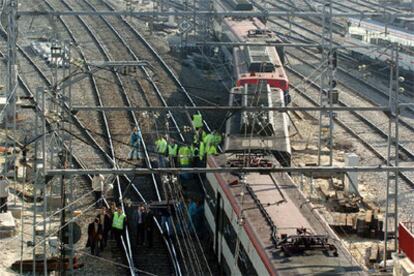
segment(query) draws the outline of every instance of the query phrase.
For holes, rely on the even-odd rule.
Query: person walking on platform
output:
[[[135,214],[135,219],[134,217],[135,222],[137,225],[137,246],[140,245],[144,244],[145,234],[145,227],[144,223],[145,223],[146,212],[145,208],[142,204],[140,205],[139,205]]]
[[[113,214],[112,225],[112,230],[114,234],[115,239],[117,243],[118,247],[122,247],[121,237],[123,234],[123,233],[125,226],[126,220],[126,216],[124,212],[123,212],[121,208],[118,208],[116,212]]]
[[[145,231],[146,242],[148,247],[151,248],[153,244],[153,240],[154,222],[154,218],[152,210],[147,206],[146,211],[146,215],[144,219]]]
[[[164,137],[160,136],[155,142],[156,147],[156,151],[158,155],[158,158],[159,162],[158,167],[165,167],[165,158],[167,151],[168,144],[166,139]]]
[[[111,216],[107,208],[105,207],[103,207],[100,213],[97,217],[99,218],[100,223],[102,226],[102,235],[101,246],[101,250],[102,252],[107,245],[107,242],[110,229],[111,231],[112,220]]]
[[[170,164],[171,167],[175,167],[177,163],[177,157],[178,149],[178,145],[174,143],[169,143],[168,146],[168,156]]]
[[[91,254],[97,256],[99,256],[100,252],[100,244],[102,239],[103,229],[102,231],[102,226],[98,217],[96,217],[94,221],[88,225],[88,236],[87,247],[91,247]]]
[[[136,159],[141,160],[142,158],[141,146],[142,140],[142,134],[138,127],[134,127],[130,137],[130,145],[132,148],[128,156],[128,160]]]
[[[104,183],[105,179],[103,175],[101,174],[97,174],[99,175],[95,175],[92,180],[92,188],[94,192],[96,205],[96,208],[100,208],[102,205],[102,193],[104,189]]]
[[[6,213],[8,209],[7,202],[8,202],[9,190],[9,182],[7,178],[5,176],[1,175],[0,176],[0,213]]]

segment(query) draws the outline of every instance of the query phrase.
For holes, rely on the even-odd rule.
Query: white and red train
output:
[[[213,241],[213,247],[218,259],[222,275],[359,275],[364,273],[321,216],[310,207],[309,203],[287,173],[218,173],[208,173],[203,183],[205,200],[205,217],[207,222],[209,235]],[[255,167],[270,168],[290,165],[290,145],[287,113],[264,110],[254,111],[236,111],[226,118],[226,125],[223,152],[215,156],[208,156],[207,168],[240,167]],[[282,107],[289,103],[289,83],[280,57],[276,48],[271,46],[237,46],[223,48],[224,56],[232,65],[235,79],[234,88],[229,91],[229,106]],[[225,18],[216,24],[216,35],[219,40],[233,42],[252,42],[277,41],[277,37],[257,18],[239,19]]]
[[[229,47],[222,47],[222,51],[226,63],[232,65],[236,87],[243,86],[246,84],[257,84],[261,81],[265,81],[272,88],[279,88],[285,93],[285,104],[289,104],[290,100],[289,91],[289,82],[283,66],[283,49],[272,46],[239,46],[235,47],[231,46]],[[248,42],[255,43],[276,42],[280,41],[273,31],[268,30],[261,20],[257,18],[245,18],[241,19],[227,17],[215,22],[215,33],[218,40],[225,42]]]

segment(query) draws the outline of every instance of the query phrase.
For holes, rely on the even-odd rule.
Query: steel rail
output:
[[[48,133],[53,133],[58,140],[62,145],[64,150],[70,155],[71,155],[73,164],[79,168],[86,169],[87,167],[77,155],[69,149],[67,145],[63,143],[63,140],[57,132],[56,130],[53,130],[53,123],[46,117],[44,117],[45,122]],[[35,94],[31,90],[19,73],[17,76],[18,83],[25,93],[30,98],[30,102],[34,105],[35,110],[40,114],[44,114],[44,111],[42,109],[42,104],[39,103]],[[7,34],[2,24],[0,22],[0,31],[1,35],[7,39]],[[3,62],[7,62],[6,57],[3,52],[0,51],[0,57],[3,57]],[[2,15],[5,2],[3,2],[0,13],[0,18]],[[89,175],[84,175],[92,182],[92,176],[88,174]],[[46,136],[46,133],[42,134]]]
[[[172,69],[168,66],[164,60],[157,52],[147,40],[133,27],[129,23],[125,18],[120,17],[121,20],[132,33],[139,39],[155,58],[156,62],[158,62],[167,74],[172,80],[175,85],[184,93],[185,97],[191,104],[193,108],[197,110],[198,113],[200,113],[195,103],[189,94],[179,80]],[[163,96],[160,90],[151,77],[146,68],[142,67],[141,70],[145,73],[146,77],[150,80],[152,85],[164,106],[168,108],[168,105]],[[182,135],[181,131],[172,113],[168,111],[170,118],[173,122],[174,127],[179,135],[182,142],[186,142],[184,135]],[[139,61],[139,59],[134,50],[133,51],[129,46],[128,50],[135,60]],[[100,0],[107,8],[112,9],[114,8],[105,0]],[[203,120],[204,125],[208,131],[212,131],[211,130],[206,121]],[[82,0],[87,3],[89,3],[90,8],[94,8],[89,2],[88,0]],[[103,16],[103,18],[107,24],[111,25],[113,24],[109,23]],[[111,30],[116,31],[112,25]],[[121,38],[123,37],[118,33]],[[203,249],[200,247],[201,251]],[[208,263],[205,264],[208,266]]]
[[[141,16],[151,17],[160,15],[165,16],[171,15],[178,16],[215,16],[222,17],[226,16],[243,18],[254,17],[265,17],[263,18],[284,16],[297,17],[321,16],[321,12],[311,12],[307,11],[303,12],[289,11],[269,11],[267,10],[262,12],[254,11],[212,11],[208,10],[188,11],[109,11],[98,11],[97,13],[83,10],[79,11],[43,11],[39,10],[35,11],[23,10],[19,10],[16,16],[88,16],[92,15],[109,16],[130,16],[143,17]],[[371,16],[378,16],[387,15],[391,16],[396,15],[400,17],[410,17],[413,15],[408,12],[394,12],[396,13],[388,12],[365,12],[360,12],[346,13],[336,12],[332,13],[332,17],[356,17],[360,16],[364,17]]]
[[[101,17],[101,18],[122,43],[126,48],[129,53],[136,61],[140,61],[140,60],[130,46],[125,40],[122,36],[114,27],[105,17]],[[151,85],[156,93],[163,104],[164,106],[168,106],[168,105],[161,92],[157,85],[155,83],[151,76],[146,68],[141,67],[140,70],[144,73],[146,77],[150,82]],[[175,118],[171,112],[169,114],[170,119],[175,127],[179,130],[178,124]],[[91,5],[88,1],[84,1],[87,5],[96,11],[96,10],[93,5]],[[179,135],[182,140],[184,138],[180,130]]]
[[[345,108],[349,108],[351,113],[365,123],[383,138],[386,140],[389,138],[387,133],[361,114],[354,110],[351,110],[354,108],[342,100],[339,100],[338,103]],[[409,157],[414,161],[414,153],[412,152],[403,145],[399,143],[399,148]],[[414,133],[414,126],[412,126],[408,123],[404,121],[401,118],[398,120],[412,132]],[[290,67],[287,67],[291,72],[295,74],[304,79],[307,77],[305,76],[297,70]],[[316,68],[307,62],[303,59],[296,56],[290,53],[289,55],[293,56],[304,64],[312,68]],[[355,90],[349,87],[343,83],[339,82],[342,86],[354,93],[360,95]],[[320,86],[311,80],[307,80],[307,82],[317,89],[320,89]],[[376,106],[376,103],[374,103],[369,99],[365,97],[361,96],[364,100],[368,101],[372,105]],[[390,114],[387,116],[394,116]]]
[[[326,172],[336,173],[359,172],[414,172],[414,167],[409,165],[405,166],[394,167],[394,166],[379,165],[377,166],[348,166],[340,167],[324,166],[286,167],[228,167],[206,168],[197,167],[191,168],[156,168],[152,169],[144,168],[136,168],[108,169],[94,169],[96,170],[88,169],[84,170],[80,169],[57,169],[47,170],[48,174],[53,176],[60,175],[75,175],[98,174],[104,174],[102,175],[113,174],[120,175],[125,174],[148,175],[155,173],[159,174],[200,173],[236,173],[234,172],[243,173],[251,173],[255,172],[259,173],[284,172],[301,172],[309,174],[315,173]]]
[[[349,133],[361,142],[382,161],[386,162],[387,158],[381,153],[366,141],[350,127],[344,122],[338,118],[334,118],[335,121]],[[302,91],[291,84],[290,85],[290,86],[300,93],[303,97],[311,103],[316,106],[319,106],[319,103],[311,97],[309,96],[307,92]],[[411,187],[414,187],[414,182],[410,179],[411,178],[402,172],[399,172],[399,174],[404,181]],[[301,78],[306,78],[302,74],[288,67],[284,67],[288,70],[297,75]],[[319,90],[319,86],[315,83],[314,82],[309,80],[308,82],[315,88]],[[365,121],[365,119],[361,116],[363,121]],[[355,115],[353,116],[357,116],[359,115]]]
[[[156,59],[155,60],[164,70],[178,88],[185,93],[187,100],[196,108],[196,104],[175,75],[172,69],[167,65],[163,59],[152,46],[152,45],[145,40],[138,31],[134,28],[123,18],[119,18],[126,26],[144,45]],[[156,92],[164,106],[169,107],[163,96],[160,90],[151,77],[149,73],[146,68],[141,68],[145,75],[146,75],[147,79],[151,81],[152,86]],[[118,37],[119,37],[123,40],[125,45],[128,46],[128,50],[129,52],[135,60],[140,61],[134,50],[130,47],[127,44],[120,34],[107,19],[103,17],[103,19],[108,26],[112,31],[117,33]],[[169,116],[172,121],[175,128],[182,142],[186,142],[184,135],[182,135],[181,131],[173,114],[169,111]],[[108,2],[100,0],[107,8],[111,9],[113,8]],[[90,7],[94,9],[93,5],[88,2],[88,0],[84,0]],[[210,131],[208,124],[204,121],[206,128]]]
[[[181,105],[175,106],[135,106],[131,107],[115,106],[72,106],[72,111],[102,111],[100,112],[109,111],[115,112],[126,111],[163,111],[167,112],[168,110],[183,111],[192,111],[196,110],[213,111],[219,110],[234,111],[278,111],[282,112],[291,111],[321,111],[319,110],[328,111],[349,111],[351,108],[340,106],[335,106],[331,107],[327,106],[319,107],[271,107],[249,106],[195,106],[197,107]],[[390,111],[390,108],[387,106],[368,106],[366,107],[352,107],[352,110],[361,111]]]
[[[110,56],[105,47],[103,47],[97,38],[97,34],[90,27],[82,17],[78,17],[82,24],[91,36],[100,49],[101,52],[103,53],[107,60],[110,60]],[[127,106],[131,107],[132,105],[126,93],[125,87],[118,73],[115,73],[116,79],[121,89],[122,95]],[[142,144],[147,166],[151,167],[151,163],[145,141],[143,139]],[[161,196],[159,191],[157,182],[154,175],[151,175],[156,192],[158,200],[161,200]],[[130,115],[135,125],[139,127],[139,124],[135,114],[136,113],[130,112]],[[137,192],[141,199],[145,202],[147,201],[137,188],[132,184],[135,192]],[[167,248],[171,256],[173,250],[172,246],[168,244],[168,242],[164,239],[166,243]],[[123,177],[129,182],[127,183],[132,183],[132,180],[126,175]],[[62,1],[70,10],[71,8],[69,4],[64,1]],[[157,221],[158,230],[162,232],[160,226]],[[130,253],[132,257],[132,251],[129,244]],[[120,190],[120,194],[122,197],[122,193]],[[119,190],[121,188],[118,186]],[[128,242],[130,244],[129,239]]]
[[[323,13],[322,12],[318,15],[320,16],[302,18],[305,20],[312,23],[312,24],[320,26],[318,25],[322,24],[320,22],[323,15]],[[333,30],[334,33],[342,35],[345,28],[342,24],[335,22],[331,23],[335,26],[336,30]],[[289,10],[278,4],[272,2],[268,0],[262,0],[262,2],[266,3],[276,8],[281,9],[287,11]],[[297,9],[299,8],[291,3],[284,1],[284,2],[280,4],[287,6],[291,9]],[[253,6],[255,6],[260,10],[265,10],[266,8],[254,2]],[[289,22],[294,25],[298,25],[298,23],[293,22]],[[313,19],[315,18],[321,18],[319,19]],[[342,30],[342,32],[338,30],[338,29]],[[302,11],[304,10],[299,10]]]
[[[122,20],[141,42],[143,42],[146,46],[151,52],[152,54],[158,61],[176,84],[179,89],[185,96],[194,108],[195,107],[197,106],[185,87],[182,84],[179,79],[174,72],[174,71],[164,60],[153,47],[129,22],[124,19],[126,18],[121,18]],[[108,8],[114,11],[115,9],[105,0],[100,0],[105,3]],[[203,122],[206,129],[210,132],[212,131],[208,124],[204,119]],[[202,113],[198,111],[199,115],[200,114]]]
[[[306,41],[312,46],[306,46],[302,48],[305,52],[307,48],[312,48],[313,44],[317,44],[317,40],[313,40],[305,36],[297,31],[290,29],[288,27],[273,20],[268,21],[278,26],[283,29],[288,30],[301,38],[301,42],[306,45]],[[388,97],[388,93],[363,80],[348,72],[348,70],[338,65],[338,69],[345,74],[346,74],[357,80],[365,85],[370,87],[375,90],[381,93],[386,97]],[[334,42],[336,49],[343,49],[347,51],[338,51],[339,55],[344,59],[349,59],[355,61],[349,53],[347,53],[348,49],[359,48],[358,46],[347,47],[342,44],[337,44],[339,43]],[[275,31],[278,35],[297,40],[298,38],[284,34],[279,31]],[[305,27],[297,24],[297,28],[299,28],[315,35],[317,34]],[[366,47],[373,48],[385,48],[383,47],[379,47],[374,45],[370,45]],[[384,76],[377,71],[374,73],[382,77]],[[409,109],[414,115],[414,108],[410,107]],[[316,57],[315,51],[312,49],[314,57]],[[407,81],[408,84],[407,87],[410,87],[410,83]],[[310,53],[310,50],[306,51]]]
[[[338,65],[338,70],[343,74],[351,78],[356,82],[368,88],[383,98],[388,102],[389,96],[389,92],[383,90],[365,81],[354,75],[344,68]],[[342,81],[338,81],[341,85],[345,87],[352,92],[359,95],[362,98],[373,105],[379,106],[377,105],[379,104],[375,102],[367,96],[351,87]],[[414,132],[414,126],[410,123],[400,118],[399,120],[401,124],[410,130]],[[319,58],[315,54],[310,51],[306,49],[302,49],[302,53],[303,52],[315,58]],[[406,109],[410,115],[414,116],[414,108],[411,106],[407,106]],[[309,66],[315,67],[314,65],[310,64],[300,57],[299,60],[305,63]],[[290,53],[292,56],[294,55]],[[294,58],[298,59],[297,57]]]
[[[101,114],[104,127],[104,130],[106,134],[108,143],[113,166],[118,169],[115,157],[116,159],[112,135],[109,126],[107,117],[105,111]],[[130,264],[130,269],[131,275],[135,275],[135,271],[131,268],[135,267],[133,261],[129,235],[127,231],[126,236],[126,243],[123,243],[124,250],[127,257],[127,259]],[[99,105],[103,107],[103,103],[100,92],[98,88],[96,80],[91,73],[89,77],[91,83],[92,89],[94,93]],[[62,18],[58,18],[68,33],[70,37],[75,43],[79,45],[78,41],[66,23]],[[120,180],[118,175],[116,179],[119,193],[120,197],[120,202],[123,210],[125,210],[122,198],[122,192],[120,186]],[[86,57],[82,49],[78,48],[81,58],[86,61]],[[86,68],[88,72],[92,72],[90,66],[86,63]],[[53,6],[46,0],[44,2],[53,10]],[[128,258],[128,251],[130,256]]]
[[[106,24],[111,30],[122,44],[126,47],[129,53],[133,53],[130,47],[118,32],[103,18],[102,18]],[[117,81],[121,88],[122,88],[124,100],[127,104],[130,108],[132,105],[127,95],[126,96],[125,88],[121,79],[118,73],[116,74]],[[171,256],[172,256],[174,266],[176,271],[180,271],[178,264],[174,260],[175,250],[173,245],[168,243],[168,241],[164,239]],[[97,38],[97,36],[84,19],[78,16],[84,26],[92,36],[96,43],[100,44]],[[147,165],[150,168],[152,168],[148,152],[147,147],[143,139],[143,148]],[[158,200],[161,200],[161,196],[159,192],[158,185],[154,175],[152,175],[152,179],[157,193]],[[140,127],[134,112],[130,112],[130,116],[131,116],[136,126]],[[101,46],[101,49],[108,60],[110,60],[109,54],[105,48]],[[93,10],[95,8],[89,3],[85,1]],[[63,1],[70,10],[72,8],[64,1]],[[136,189],[135,185],[133,185],[135,191],[139,191],[139,189]],[[146,202],[145,198],[141,196],[144,202]],[[161,228],[158,229],[161,231]],[[158,221],[157,224],[159,226]]]

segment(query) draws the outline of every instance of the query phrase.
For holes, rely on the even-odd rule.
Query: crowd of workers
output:
[[[166,158],[169,163],[168,166],[193,167],[200,167],[205,166],[206,157],[209,155],[214,155],[218,153],[218,147],[222,140],[221,134],[216,131],[207,134],[203,127],[203,120],[201,114],[194,114],[193,117],[192,122],[194,130],[194,135],[191,144],[180,144],[167,136],[159,136],[155,143],[155,150],[158,156],[159,167],[166,167]]]
[[[102,208],[94,220],[88,227],[88,240],[87,245],[91,250],[91,254],[98,255],[104,250],[110,237],[116,240],[118,246],[122,248],[122,241],[121,237],[124,237],[124,242],[127,223],[130,230],[135,229],[136,245],[146,245],[151,248],[153,243],[154,216],[159,217],[163,232],[167,234],[171,233],[172,227],[171,217],[174,212],[186,210],[182,203],[175,206],[166,206],[162,208],[157,208],[155,214],[148,205],[140,204],[133,213],[132,220],[127,220],[127,216],[121,208],[118,208],[114,205],[109,209],[103,206],[103,196],[106,189],[103,175],[97,175],[93,178],[92,182],[97,208]],[[222,136],[218,132],[206,133],[203,128],[203,120],[201,114],[194,114],[192,120],[194,131],[193,139],[191,144],[178,143],[167,136],[159,136],[155,143],[155,151],[158,157],[158,167],[172,166],[187,167],[201,167],[205,165],[207,155],[214,155],[218,153],[218,147],[222,140]],[[194,230],[198,233],[202,233],[203,209],[202,200],[195,201],[190,199],[186,207],[189,217],[189,223],[186,227],[190,231]],[[130,138],[130,142],[131,150],[128,155],[128,160],[143,159],[141,147],[142,143],[142,134],[139,128],[135,127],[132,132]],[[183,226],[177,224],[175,228],[181,231]]]
[[[100,209],[97,215],[94,219],[95,220],[88,225],[88,237],[86,247],[90,247],[91,254],[99,256],[100,254],[105,248],[107,245],[109,237],[110,238],[114,239],[119,247],[122,248],[122,241],[121,237],[124,237],[125,242],[125,234],[127,219],[127,217],[122,208],[118,207],[114,204],[109,209],[105,206]]]
[[[122,238],[126,245],[125,233],[127,226],[129,229],[129,233],[134,236],[135,246],[146,246],[150,249],[153,245],[153,233],[155,225],[154,217],[159,219],[162,230],[167,236],[173,234],[172,217],[175,212],[186,210],[181,204],[176,205],[158,206],[153,209],[148,205],[139,204],[137,208],[132,211],[132,219],[128,219],[122,208],[118,207],[114,204],[109,209],[105,206],[100,209],[97,215],[94,219],[88,226],[88,237],[86,247],[90,247],[91,253],[93,255],[99,256],[101,252],[105,249],[108,243],[108,239],[111,238],[115,240],[119,248],[123,247],[122,242]],[[194,201],[190,199],[187,206],[189,221],[188,225],[175,225],[175,231],[182,231],[185,226],[191,233],[194,229],[198,234],[202,233],[203,223],[203,209],[202,200]]]

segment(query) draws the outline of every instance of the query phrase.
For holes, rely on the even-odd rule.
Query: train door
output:
[[[216,200],[215,219],[215,225],[216,225],[214,234],[215,240],[214,248],[215,248],[217,254],[216,255],[218,259],[218,263],[220,264],[221,263],[222,239],[223,219],[222,202],[222,198],[221,193],[217,192]]]

